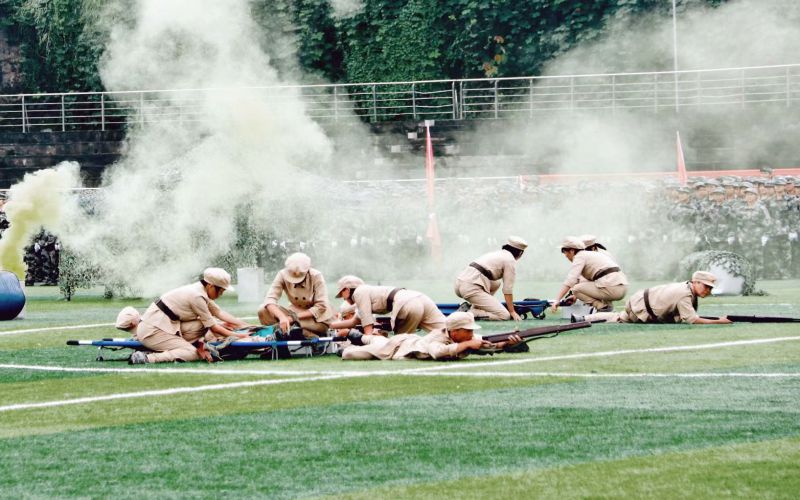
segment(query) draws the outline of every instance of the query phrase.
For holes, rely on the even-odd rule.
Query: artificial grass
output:
[[[438,376],[370,375],[252,387],[1,412],[0,426],[0,494],[4,497],[122,496],[215,497],[223,495],[288,498],[341,494],[372,498],[613,496],[696,497],[735,496],[786,497],[797,490],[800,383],[799,378],[592,378],[540,376],[504,377],[505,372],[560,372],[580,374],[713,372],[800,373],[800,340],[709,349],[542,361],[549,356],[800,336],[796,324],[711,326],[603,324],[532,344],[531,354],[472,357],[456,363],[414,362],[345,362],[335,357],[265,361],[255,359],[212,365],[201,363],[139,367],[136,373],[77,373],[0,369],[1,405],[252,380],[283,380],[275,375],[180,373],[174,368],[355,372],[446,369]],[[93,361],[97,349],[65,346],[65,339],[122,336],[109,326],[0,336],[0,363],[102,368],[129,367],[123,363]],[[51,288],[29,288],[28,319],[0,324],[0,332],[28,328],[112,322],[121,307],[131,304],[143,309],[149,301],[108,301],[92,290],[70,302],[59,301]],[[772,296],[709,298],[701,301],[701,314],[713,315],[729,313],[800,316],[800,281],[758,283]],[[255,307],[225,296],[221,306],[238,315],[252,315]],[[484,332],[508,331],[514,323],[484,323]],[[448,370],[497,374],[480,377],[445,375]],[[524,327],[558,323],[551,313],[545,321],[526,321]],[[532,289],[557,289],[557,284],[533,284]],[[436,300],[454,301],[444,291]],[[520,364],[495,364],[507,360],[526,361]],[[422,282],[410,288],[427,290]]]
[[[307,405],[274,410],[199,417],[194,406],[179,406],[183,419],[122,426],[98,426],[85,431],[0,439],[0,465],[6,473],[0,479],[0,490],[12,495],[55,496],[87,495],[130,496],[131,488],[148,496],[162,496],[179,491],[181,496],[237,495],[291,498],[373,488],[377,485],[400,485],[533,471],[571,464],[592,463],[724,445],[800,436],[797,407],[765,411],[747,402],[760,392],[757,383],[748,391],[733,391],[709,401],[699,397],[697,405],[682,400],[683,393],[694,388],[694,384],[682,384],[684,390],[651,398],[671,405],[646,409],[628,397],[632,383],[600,384],[590,381],[566,384],[588,403],[598,394],[615,394],[622,399],[618,406],[566,404],[577,395],[562,392],[561,404],[554,397],[556,385],[439,393],[434,395],[357,400],[349,403]],[[774,397],[784,402],[798,395],[785,387],[776,387]],[[145,415],[159,410],[144,403],[137,409]],[[105,414],[106,422],[116,422],[119,414]],[[740,397],[745,400],[729,409],[730,402]],[[93,406],[94,412],[103,413],[105,408]],[[440,496],[450,490],[444,487],[438,489]]]

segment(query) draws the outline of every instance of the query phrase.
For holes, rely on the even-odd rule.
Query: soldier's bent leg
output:
[[[394,330],[394,334],[412,333],[418,330],[420,322],[422,321],[424,312],[424,305],[417,296],[405,303],[400,309],[395,319]]]
[[[139,339],[142,344],[149,350],[156,351],[147,355],[148,362],[152,363],[182,361],[194,361],[199,359],[196,348],[190,343],[179,336],[162,331],[158,329],[153,329],[153,331]]]
[[[611,323],[622,323],[621,318],[624,313],[608,312],[604,313],[600,312],[584,316],[584,321],[595,322],[599,322],[603,321]]]
[[[362,335],[362,341],[366,345],[360,346],[356,346],[352,345],[346,348],[342,352],[342,360],[364,360],[379,359],[374,353],[381,349],[388,341],[388,339],[379,335]]]
[[[611,306],[613,301],[621,299],[624,295],[627,289],[626,285],[617,285],[609,287],[599,287],[593,282],[586,281],[575,285],[572,290],[576,298],[590,305],[598,310]]]
[[[428,332],[429,332],[435,329],[441,329],[446,327],[446,319],[443,313],[440,311],[435,302],[425,295],[424,297],[419,297],[424,306],[424,310],[422,320],[418,327]]]

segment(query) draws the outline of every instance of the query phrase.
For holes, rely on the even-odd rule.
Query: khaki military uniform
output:
[[[366,345],[360,346],[348,346],[342,353],[342,360],[373,360],[428,359],[441,360],[460,359],[466,357],[467,353],[456,353],[458,345],[450,338],[446,329],[441,328],[432,331],[424,336],[413,334],[399,334],[387,339],[379,335],[366,335],[361,338]],[[477,334],[474,338],[480,338]]]
[[[149,363],[199,360],[196,348],[191,344],[205,335],[208,329],[216,323],[215,317],[219,314],[220,309],[208,296],[203,286],[199,281],[173,290],[161,296],[161,301],[178,317],[175,322],[153,303],[146,310],[136,330],[135,337],[147,348],[156,352],[146,355]]]
[[[325,282],[321,272],[312,268],[308,272],[304,280],[296,284],[290,282],[285,279],[282,272],[278,272],[269,290],[261,307],[265,308],[269,304],[279,305],[288,315],[288,310],[277,303],[285,292],[290,304],[288,308],[297,313],[307,310],[311,312],[312,318],[301,319],[300,324],[306,336],[314,336],[326,333],[335,313],[329,302]],[[266,314],[266,325],[276,324],[278,321],[267,309]]]
[[[571,289],[576,298],[590,305],[596,309],[600,309],[610,306],[613,301],[623,298],[627,290],[628,279],[622,271],[611,272],[595,279],[597,275],[611,268],[618,268],[617,263],[609,256],[599,252],[581,251],[574,256],[570,270],[563,284]]]
[[[410,333],[420,329],[428,331],[445,327],[445,317],[431,299],[420,292],[386,286],[360,285],[354,290],[352,299],[356,307],[362,325],[371,325],[376,323],[374,314],[390,314],[392,328],[395,334]],[[391,311],[388,306],[388,299],[393,290],[397,290],[393,297]]]
[[[584,318],[589,321],[605,320],[609,322],[632,323],[692,323],[698,319],[697,308],[697,298],[692,292],[690,282],[681,282],[658,286],[648,289],[649,302],[654,318],[649,314],[646,307],[644,297],[644,290],[637,291],[627,302],[624,311],[620,313],[598,313],[589,315]]]
[[[499,288],[502,279],[502,294],[512,294],[516,275],[516,260],[512,254],[504,249],[485,254],[473,261],[488,272],[490,276],[485,275],[475,267],[469,265],[457,276],[454,289],[457,296],[462,298],[471,304],[470,312],[477,318],[495,320],[510,320],[509,312],[494,295]]]

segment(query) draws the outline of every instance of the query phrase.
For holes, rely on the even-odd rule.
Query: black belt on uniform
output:
[[[491,273],[485,268],[479,264],[475,262],[471,262],[468,266],[472,267],[477,270],[491,281],[494,281],[495,279]]]
[[[599,271],[593,276],[592,281],[596,281],[598,279],[609,274],[620,271],[620,267],[611,267]]]
[[[391,312],[393,308],[393,304],[395,295],[401,290],[404,290],[404,288],[394,288],[389,294],[387,298],[387,312]]]
[[[645,289],[643,295],[645,308],[648,315],[650,321],[655,323],[659,322],[657,317],[654,312],[650,304],[649,295],[649,289]]]
[[[160,298],[155,301],[155,305],[172,321],[179,321],[180,319],[169,307],[164,304]]]

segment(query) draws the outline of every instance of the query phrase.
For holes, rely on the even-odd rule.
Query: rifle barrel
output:
[[[735,322],[764,323],[789,323],[800,322],[800,318],[784,317],[758,316],[750,315],[728,315],[727,317],[730,321]],[[705,319],[719,319],[718,317],[702,316]]]
[[[513,335],[517,335],[524,339],[529,339],[554,333],[558,333],[566,331],[591,327],[591,323],[586,321],[562,325],[556,325],[533,328],[515,332],[502,333],[493,335],[483,336],[483,340],[494,343],[506,341]]]

